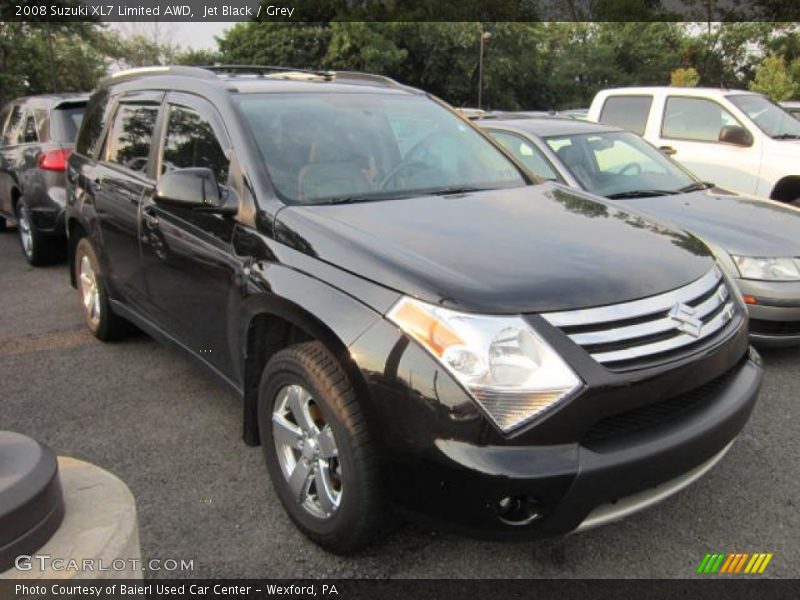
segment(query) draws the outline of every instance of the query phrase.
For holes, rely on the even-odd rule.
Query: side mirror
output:
[[[211,212],[228,213],[236,212],[237,207],[232,206],[223,200],[214,174],[211,169],[202,167],[193,167],[169,171],[163,174],[157,184],[155,192],[155,201],[163,204]]]
[[[753,146],[753,139],[750,133],[742,127],[735,125],[728,125],[721,128],[719,135],[719,141],[739,146]]]

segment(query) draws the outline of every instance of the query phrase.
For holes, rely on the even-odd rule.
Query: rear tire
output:
[[[290,347],[276,354],[265,367],[260,383],[258,405],[258,425],[267,466],[275,490],[289,517],[305,535],[328,551],[339,554],[352,553],[362,548],[386,531],[391,519],[380,492],[378,457],[370,440],[366,422],[349,379],[334,356],[320,342],[307,342]]]
[[[81,302],[82,311],[88,327],[94,336],[102,341],[110,341],[121,338],[132,330],[132,324],[115,314],[111,308],[104,278],[99,266],[99,262],[89,239],[85,237],[80,239],[76,247],[74,265],[76,282]]]
[[[31,266],[44,266],[58,261],[63,256],[64,240],[57,236],[49,236],[37,230],[30,216],[30,211],[25,198],[21,197],[16,204],[17,229],[20,243],[23,254]]]
[[[5,232],[7,229],[7,223],[5,218],[1,217],[0,218],[0,233]]]

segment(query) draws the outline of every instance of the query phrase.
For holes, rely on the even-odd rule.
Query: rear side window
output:
[[[662,128],[662,137],[668,138],[712,142],[718,142],[722,126],[741,125],[725,108],[715,102],[703,98],[669,97],[666,102],[664,120]]]
[[[12,106],[11,112],[3,137],[3,141],[4,145],[14,145],[22,143],[24,136],[24,114],[23,107],[19,105]]]
[[[205,167],[212,170],[219,184],[226,184],[228,177],[229,162],[209,122],[202,117],[194,110],[179,106],[172,106],[170,109],[164,148],[162,164],[162,171],[193,167]]]
[[[85,113],[81,120],[81,125],[77,136],[76,147],[76,152],[87,157],[93,157],[98,149],[103,131],[107,121],[110,107],[108,102],[109,98],[108,89],[102,88],[91,96],[85,108]]]
[[[106,159],[107,161],[119,164],[133,171],[140,172],[146,172],[154,128],[158,111],[156,106],[147,105],[121,104],[114,120],[108,140]]]
[[[67,105],[56,108],[52,111],[50,119],[50,135],[52,140],[65,143],[72,143],[76,140],[84,115],[86,109],[85,105]]]
[[[623,128],[639,135],[644,135],[647,121],[652,103],[652,96],[637,95],[635,96],[615,96],[607,98],[604,104],[599,118],[600,122]]]
[[[25,123],[23,133],[23,143],[35,143],[39,141],[38,131],[35,116],[30,110],[25,116]]]

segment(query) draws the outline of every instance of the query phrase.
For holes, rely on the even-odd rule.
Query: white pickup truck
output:
[[[589,111],[588,120],[615,125],[632,131],[673,157],[702,179],[732,191],[800,205],[800,122],[780,107],[761,95],[747,91],[703,88],[655,87],[633,87],[604,90],[595,95]]]

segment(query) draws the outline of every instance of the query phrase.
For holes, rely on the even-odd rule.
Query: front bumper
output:
[[[756,299],[756,304],[747,304],[750,320],[750,338],[753,343],[765,346],[784,346],[800,344],[800,282],[774,282],[737,279],[736,283],[742,294]]]

